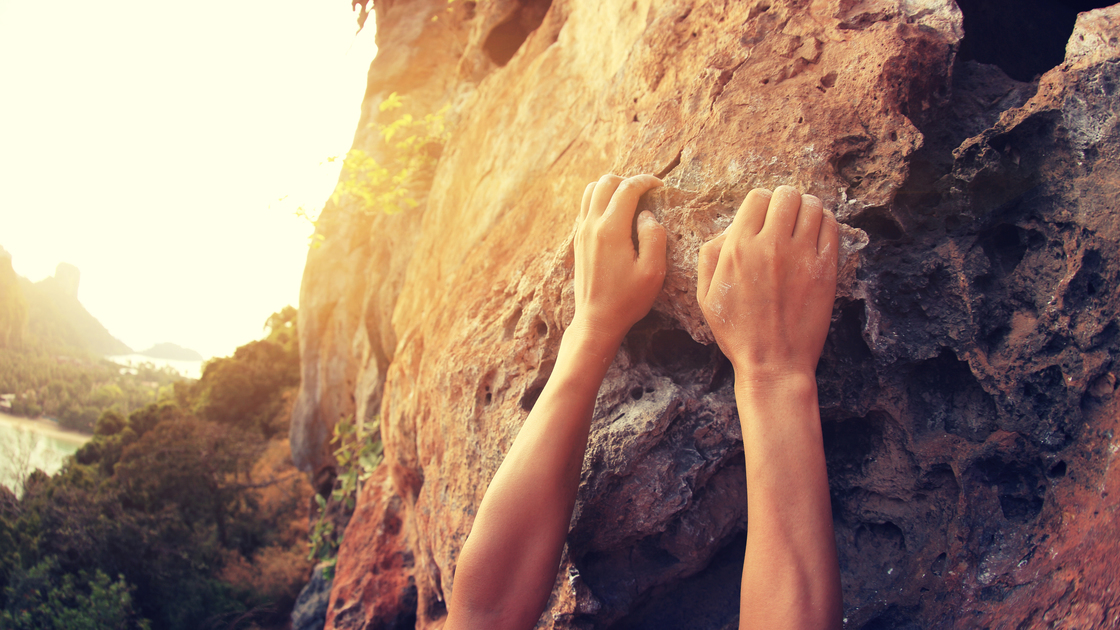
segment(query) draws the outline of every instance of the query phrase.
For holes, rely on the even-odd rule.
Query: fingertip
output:
[[[639,244],[644,250],[647,243],[651,246],[656,245],[660,240],[662,249],[664,248],[665,234],[665,228],[659,223],[654,215],[648,211],[643,211],[638,218],[638,230]]]
[[[835,260],[839,259],[839,223],[834,214],[830,209],[824,208],[821,226],[819,233],[817,246],[818,254],[827,254]]]

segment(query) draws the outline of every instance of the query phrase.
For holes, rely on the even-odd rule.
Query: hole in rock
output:
[[[495,380],[496,374],[493,370],[489,370],[480,380],[476,396],[476,400],[483,406],[489,406],[493,399],[493,384]]]
[[[630,390],[630,395],[633,400],[639,400],[643,397],[644,393],[644,389],[641,387],[635,387]]]
[[[1023,524],[1035,518],[1042,510],[1046,488],[1046,483],[1037,467],[1021,461],[1007,461],[1001,457],[992,457],[980,461],[975,465],[977,481],[984,486],[993,487],[997,494],[1001,510],[1005,518],[1011,522]]]
[[[447,611],[445,599],[440,586],[441,582],[439,576],[440,570],[436,569],[433,578],[434,583],[438,597],[432,597],[427,603],[426,611],[428,619],[439,619],[447,616]]]
[[[678,375],[684,372],[698,370],[707,367],[711,359],[711,348],[697,342],[685,331],[676,329],[658,331],[652,335],[650,346],[653,360],[672,375]]]
[[[531,411],[542,392],[547,379],[542,380],[538,379],[526,389],[520,401],[520,405],[525,412]]]
[[[492,29],[488,35],[483,45],[483,50],[496,65],[503,66],[509,62],[529,36],[534,31],[541,25],[551,5],[551,0],[520,0],[517,9],[508,17]]]
[[[994,430],[995,404],[990,395],[985,392],[971,371],[967,362],[958,360],[950,349],[944,347],[938,357],[918,363],[911,372],[907,389],[909,401],[909,409],[916,427],[930,431],[941,430],[974,441],[982,441]]]
[[[717,349],[715,352],[716,358],[716,367],[709,385],[708,390],[713,392],[718,390],[727,385],[733,385],[734,379],[734,370],[732,365],[723,353]]]
[[[848,184],[849,192],[853,192],[858,189],[861,184],[864,177],[863,168],[861,162],[862,156],[855,152],[851,152],[842,156],[837,163],[837,170],[841,178]]]
[[[862,299],[841,304],[838,318],[832,323],[817,370],[818,389],[821,404],[848,410],[841,415],[849,415],[862,411],[860,407],[878,383],[874,369],[872,352],[863,336],[865,307]]]
[[[977,241],[991,264],[992,271],[1002,276],[1006,276],[1013,272],[1025,256],[1028,248],[1027,239],[1022,229],[1016,226],[1007,224],[1001,224],[979,233]]]
[[[853,363],[871,359],[873,355],[863,335],[865,306],[863,301],[854,301],[843,306],[836,322],[832,327],[828,338],[828,342],[836,353]]]
[[[903,608],[893,604],[882,613],[862,626],[860,630],[923,630],[923,625],[916,621],[915,616],[918,612],[916,608]]]
[[[722,630],[735,620],[738,611],[739,593],[746,537],[744,533],[734,538],[714,555],[708,566],[696,574],[675,583],[656,589],[626,617],[611,626],[611,630],[677,630],[683,628],[694,630]]]
[[[930,571],[936,576],[941,577],[945,570],[947,563],[947,553],[940,553],[931,564]]]
[[[822,424],[823,440],[829,477],[837,486],[854,485],[855,478],[862,477],[865,465],[872,460],[874,452],[880,448],[884,442],[885,426],[889,416],[880,412],[871,412],[866,416]]]
[[[963,14],[965,36],[960,45],[959,56],[962,61],[973,60],[982,63],[996,65],[1012,78],[1019,81],[1028,81],[1058,65],[1064,60],[1066,44],[1072,33],[1078,13],[1115,4],[1110,0],[956,0]]]
[[[520,321],[523,311],[519,304],[506,319],[503,332],[503,338],[507,340],[512,339],[516,331],[517,326]]]
[[[1065,380],[1059,367],[1054,365],[1026,376],[1023,380],[1023,390],[1025,401],[1031,405],[1040,418],[1046,417],[1046,411],[1052,407],[1055,399],[1063,398],[1065,393]],[[1050,354],[1058,352],[1051,347],[1058,346],[1059,337],[1049,343],[1043,350],[1043,354]],[[1059,347],[1064,348],[1066,344],[1062,342]]]
[[[1106,279],[1101,275],[1102,267],[1102,261],[1100,253],[1095,250],[1087,250],[1082,257],[1080,268],[1069,285],[1067,293],[1067,304],[1079,305],[1092,298],[1107,287]]]
[[[538,370],[537,375],[534,379],[524,391],[520,400],[520,406],[526,412],[531,411],[547,383],[555,364],[554,360],[543,361]]]
[[[612,607],[631,608],[636,599],[642,598],[657,583],[664,580],[665,574],[673,571],[682,561],[658,545],[657,535],[606,549],[590,551],[581,558],[574,558],[574,562],[584,582],[601,601]],[[742,555],[739,559],[741,569]]]
[[[1051,478],[1060,478],[1065,476],[1067,472],[1067,465],[1065,461],[1061,460],[1052,465],[1047,472],[1047,476]]]
[[[897,219],[884,208],[872,207],[864,210],[848,222],[851,226],[864,230],[872,240],[898,240],[904,236],[904,232]]]
[[[855,532],[855,545],[857,553],[871,566],[876,567],[889,575],[899,572],[906,558],[906,547],[904,534],[900,528],[889,520],[882,523],[868,522],[860,524]]]
[[[1120,334],[1120,327],[1115,320],[1104,326],[1104,328],[1101,332],[1091,337],[1088,343],[1085,347],[1090,348],[1096,348],[1105,345],[1112,345]]]

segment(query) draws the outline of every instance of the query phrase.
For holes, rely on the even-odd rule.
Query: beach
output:
[[[59,470],[67,457],[76,452],[91,436],[59,428],[52,420],[33,420],[0,413],[0,484],[15,491],[23,476],[36,468],[52,475]]]

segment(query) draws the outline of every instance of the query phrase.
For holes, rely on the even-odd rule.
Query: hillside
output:
[[[12,267],[11,256],[0,247],[0,348],[9,348],[21,345],[26,331],[28,312],[28,303],[20,284],[20,280]]]
[[[125,344],[111,335],[107,329],[81,304],[77,297],[80,273],[76,267],[65,263],[58,264],[55,275],[34,283],[25,278],[16,276],[17,282],[12,285],[11,257],[0,257],[0,324],[0,346],[36,347],[58,353],[85,354],[100,356],[129,354],[133,351]],[[26,303],[26,318],[20,326],[20,299]]]
[[[143,351],[136,353],[145,356],[155,358],[185,361],[201,361],[204,357],[196,351],[176,345],[178,344],[164,342],[157,344]]]

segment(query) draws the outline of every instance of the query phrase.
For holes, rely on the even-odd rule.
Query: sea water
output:
[[[91,437],[78,433],[59,429],[53,422],[44,420],[31,420],[0,413],[0,483],[18,494],[22,493],[21,483],[25,477],[37,468],[50,475],[59,470],[67,458],[78,450]]]

